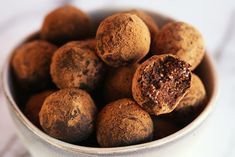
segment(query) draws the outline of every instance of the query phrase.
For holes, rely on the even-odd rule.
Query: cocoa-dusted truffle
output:
[[[98,116],[96,134],[97,132],[97,140],[101,147],[112,147],[123,146],[141,143],[149,141],[152,139],[153,131],[153,123],[149,114],[139,107],[139,105],[135,103],[132,99],[120,99],[109,104],[104,107]]]
[[[181,22],[171,22],[173,23],[166,24],[160,31],[157,37],[153,43],[155,48],[153,48],[155,52],[155,54],[159,54],[170,53],[178,56],[178,57],[191,65],[191,70],[194,70],[199,64],[202,60],[205,52],[204,43],[202,35],[192,26],[188,24]]]
[[[153,118],[154,130],[154,138],[155,140],[163,138],[172,134],[176,132],[181,128],[179,127],[170,121],[156,117]]]
[[[151,40],[152,40],[157,37],[158,31],[159,33],[159,28],[157,24],[151,16],[145,12],[141,10],[139,10],[133,9],[135,10],[131,10],[127,12],[135,15],[136,15],[143,20],[149,29],[151,36]],[[151,50],[152,48],[152,41],[151,43]]]
[[[132,83],[132,93],[134,98],[139,105],[149,113],[154,115],[158,115],[168,113],[172,111],[176,107],[178,102],[183,98],[187,91],[190,86],[191,78],[191,73],[189,69],[190,65],[183,61],[172,55],[158,55],[160,56],[155,55],[150,58],[141,64],[137,69],[134,75]]]
[[[92,132],[94,128],[94,123],[96,111],[96,107],[92,99],[88,93],[82,90],[74,88],[66,88],[68,89],[63,89],[56,92],[52,94],[46,98],[41,109],[40,114],[39,112],[40,123],[44,131],[49,135],[64,141],[71,142],[78,142],[86,139]]]
[[[40,88],[41,89],[45,88],[51,81],[49,70],[50,65],[52,56],[56,50],[58,48],[55,46],[45,41],[41,40],[36,40],[24,44],[19,47],[16,49],[12,59],[12,67],[16,77],[19,83],[23,87],[32,91],[36,91]]]
[[[57,50],[53,56],[51,66],[50,72],[52,77],[53,82],[57,85],[58,88],[63,89],[61,88],[75,87],[91,91],[97,87],[103,76],[104,70],[104,65],[102,61],[98,58],[94,52],[87,48],[80,48],[83,47],[78,44],[74,44],[74,41],[71,45],[71,43],[66,44]]]
[[[44,91],[40,93],[36,94],[32,96],[31,96],[26,105],[25,110],[25,114],[33,124],[34,124],[38,127],[41,127],[39,121],[39,113],[43,104],[43,103],[47,96],[48,96],[54,92],[55,91],[47,90],[49,91]]]
[[[201,111],[203,109],[203,105],[206,100],[206,91],[204,86],[202,82],[198,76],[192,73],[191,86],[188,91],[184,97],[179,103],[172,113],[171,114],[173,120],[180,123],[185,124],[192,121]]]
[[[105,80],[104,91],[104,95],[106,102],[110,102],[121,98],[131,98],[132,96],[132,89],[131,91],[132,83],[132,79],[134,75],[135,71],[138,66],[138,64],[134,64],[134,65],[124,67],[120,67],[114,70],[112,68],[109,72]]]
[[[148,53],[150,45],[150,34],[148,29],[145,23],[137,16],[132,14],[126,13],[118,13],[108,17],[102,21],[98,28],[96,36],[97,42],[97,52],[101,59],[106,63],[111,66],[115,67],[124,66],[135,63],[144,57]]]
[[[82,39],[86,38],[90,35],[91,29],[91,23],[90,19],[87,14],[86,14],[82,11],[79,9],[69,5],[64,6],[56,9],[51,12],[45,17],[41,30],[41,36],[42,38],[54,43],[59,44],[60,44],[64,43],[68,41]]]

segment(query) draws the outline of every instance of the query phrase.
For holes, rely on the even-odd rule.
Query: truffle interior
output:
[[[169,101],[168,106],[172,110],[179,97],[181,97],[186,91],[190,86],[190,80],[191,76],[190,71],[189,69],[190,65],[182,61],[177,59],[172,56],[167,56],[157,61],[156,61],[152,64],[150,66],[146,66],[144,70],[143,69],[141,77],[142,76],[138,81],[141,87],[142,93],[144,97],[148,97],[149,99],[152,103],[147,103],[143,105],[149,105],[146,107],[157,107],[162,108],[161,104],[165,104]],[[151,105],[151,104],[155,104],[156,105]]]

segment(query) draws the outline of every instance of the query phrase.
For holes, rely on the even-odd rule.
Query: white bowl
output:
[[[182,129],[171,135],[161,139],[154,141],[146,143],[135,145],[122,147],[110,148],[94,148],[70,144],[53,138],[46,134],[31,123],[22,112],[17,105],[15,99],[14,92],[14,88],[12,83],[12,79],[10,71],[10,60],[12,52],[3,68],[2,75],[2,83],[5,96],[7,100],[10,114],[17,128],[17,131],[22,141],[30,152],[32,156],[37,157],[69,157],[82,156],[86,157],[93,156],[134,156],[136,157],[141,156],[170,156],[180,154],[184,151],[184,148],[192,144],[193,140],[199,136],[202,122],[206,119],[214,107],[217,94],[217,77],[214,66],[210,56],[206,54],[201,64],[197,69],[198,73],[203,81],[207,91],[208,97],[208,102],[206,106],[200,115],[192,122],[188,125]],[[91,16],[96,25],[105,17],[115,12],[124,10],[119,8],[117,9],[109,9],[105,8],[105,9],[96,10],[88,12]],[[169,18],[153,12],[148,11],[160,26],[164,25],[167,22],[173,20]]]

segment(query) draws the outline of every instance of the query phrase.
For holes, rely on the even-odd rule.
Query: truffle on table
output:
[[[49,41],[56,44],[62,44],[69,41],[74,40],[84,39],[88,37],[91,33],[91,22],[89,16],[79,9],[75,7],[69,5],[65,5],[50,12],[45,18],[43,24],[41,28],[41,38]]]
[[[137,69],[134,75],[132,82],[132,93],[134,98],[139,105],[148,112],[153,115],[158,115],[172,112],[175,108],[179,102],[184,96],[190,87],[191,79],[191,73],[189,69],[190,65],[183,61],[172,55],[158,55],[160,56],[155,55],[150,58],[141,64]]]
[[[132,14],[126,13],[118,13],[108,17],[101,22],[99,26],[96,34],[97,44],[97,52],[99,56],[104,62],[110,66],[115,67],[124,66],[136,63],[140,60],[149,52],[150,42],[150,33],[148,28],[144,22],[137,16]]]
[[[98,116],[96,131],[97,136],[97,140],[100,146],[105,147],[114,147],[131,145],[151,141],[153,134],[153,123],[151,118],[147,112],[140,108],[138,104],[131,99],[120,99],[109,104],[104,107]]]
[[[190,122],[198,116],[198,115],[202,110],[204,106],[204,104],[206,100],[206,91],[202,81],[200,79],[196,74],[192,74],[191,85],[191,86],[188,91],[184,97],[179,103],[172,113],[170,115],[172,116],[170,116],[172,120],[181,124],[186,124]]]
[[[190,64],[191,66],[191,70],[194,70],[199,64],[202,60],[205,52],[205,48],[203,38],[199,31],[197,29],[190,25],[182,22],[173,22],[166,24],[159,32],[157,38],[155,38],[153,43],[154,47],[153,50],[155,54],[163,54],[170,53],[177,56],[181,59]]]
[[[54,92],[56,91],[52,91],[48,90],[49,91],[44,91],[40,93],[36,94],[32,96],[31,96],[26,105],[25,110],[25,114],[33,124],[37,125],[36,126],[41,128],[39,120],[39,113],[43,104],[43,103],[47,96],[48,96]]]
[[[52,94],[46,98],[41,109],[40,114],[39,112],[40,123],[44,131],[49,135],[58,139],[68,142],[79,142],[84,140],[88,138],[92,134],[94,127],[94,123],[97,110],[95,105],[92,99],[88,93],[82,90],[74,88],[66,88],[68,89],[63,89],[56,92]]]
[[[57,86],[60,89],[72,87],[80,88],[85,90],[90,91],[94,90],[98,85],[102,79],[105,69],[103,62],[97,57],[97,55],[88,48],[84,48],[82,44],[78,42],[78,43],[73,42],[71,43],[69,42],[63,46],[58,49],[53,56],[52,61],[50,68],[50,73],[53,81]]]
[[[138,66],[138,64],[132,64],[134,65],[124,67],[120,67],[116,69],[111,69],[106,77],[105,82],[104,89],[103,91],[106,102],[110,102],[121,98],[131,98],[132,96],[132,91],[131,89],[132,85],[132,81],[135,71]]]
[[[51,78],[49,72],[50,65],[52,56],[56,50],[57,48],[56,46],[45,41],[41,40],[36,40],[26,43],[25,43],[16,49],[11,62],[12,62],[12,67],[18,83],[19,83],[21,87],[27,90],[34,91],[38,91],[39,89],[43,89],[47,87],[51,82]]]

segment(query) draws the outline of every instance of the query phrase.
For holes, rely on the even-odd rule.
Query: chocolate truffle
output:
[[[25,114],[33,124],[34,124],[38,127],[41,127],[39,121],[39,113],[43,104],[43,103],[47,96],[48,96],[54,92],[55,91],[44,91],[40,93],[36,94],[32,96],[31,96],[26,105],[25,110]]]
[[[91,32],[91,23],[90,19],[87,14],[77,8],[74,7],[69,5],[64,6],[56,9],[48,14],[45,18],[43,24],[41,28],[41,35],[42,39],[45,39],[49,41],[57,44],[61,44],[69,41],[74,40],[84,39],[88,37]]]
[[[46,98],[41,109],[40,114],[39,112],[40,123],[44,131],[49,135],[58,139],[68,142],[78,142],[86,139],[92,132],[94,128],[94,123],[96,112],[96,107],[92,99],[88,93],[82,90],[74,88],[66,88],[68,89],[63,89],[56,92],[52,94]]]
[[[104,65],[102,61],[98,58],[96,54],[89,49],[79,45],[80,44],[70,43],[66,44],[57,50],[53,56],[51,66],[50,72],[52,77],[53,82],[57,85],[58,88],[63,89],[61,88],[75,87],[83,89],[89,91],[91,91],[96,88],[99,83],[102,79],[104,71]]]
[[[52,56],[56,50],[58,48],[55,46],[45,41],[41,40],[36,40],[24,44],[19,47],[16,49],[12,59],[12,67],[15,75],[18,81],[22,88],[28,89],[31,91],[36,91],[39,89],[43,89],[47,87],[51,81],[49,70]]]
[[[178,57],[191,65],[191,70],[194,70],[199,64],[202,60],[205,52],[203,37],[202,36],[197,29],[188,24],[181,22],[173,22],[165,25],[160,31],[157,37],[154,41],[153,43],[155,48],[153,48],[155,52],[155,54],[161,54],[170,53],[178,56]]]
[[[151,114],[156,115],[164,114],[173,111],[177,105],[179,101],[183,98],[190,86],[191,78],[191,73],[189,69],[190,65],[187,63],[172,55],[158,55],[160,56],[155,55],[150,58],[141,64],[137,69],[134,75],[132,82],[132,93],[134,98],[139,105],[144,109]]]
[[[184,97],[179,103],[172,113],[171,114],[173,120],[180,123],[185,124],[192,121],[192,120],[196,118],[196,117],[202,110],[204,106],[202,105],[205,103],[206,99],[206,91],[204,86],[202,82],[198,76],[192,73],[191,86],[188,91]]]
[[[131,99],[120,99],[109,104],[104,107],[98,116],[96,134],[97,132],[97,140],[100,146],[105,147],[111,147],[124,146],[141,143],[149,141],[152,139],[153,131],[153,123],[151,118],[147,112],[140,108],[138,104],[137,104]]]
[[[169,121],[161,119],[157,117],[155,117],[153,118],[154,130],[154,138],[155,140],[163,138],[172,134],[178,131],[180,128],[173,123]]]
[[[149,29],[151,36],[151,40],[157,37],[158,31],[159,33],[159,28],[157,24],[151,16],[145,12],[141,10],[137,10],[133,9],[135,10],[131,10],[127,12],[135,15],[136,15],[140,18],[142,19]],[[152,41],[151,43],[151,50],[152,48]]]
[[[131,98],[132,96],[132,89],[131,91],[132,83],[132,79],[134,75],[135,71],[138,66],[138,64],[134,64],[134,65],[124,67],[120,67],[114,70],[112,68],[109,72],[105,80],[104,91],[104,95],[106,102],[110,102],[121,98]]]
[[[150,33],[145,23],[137,16],[132,14],[126,13],[118,13],[108,17],[102,21],[98,28],[96,36],[97,42],[97,52],[100,58],[106,63],[110,66],[115,67],[124,66],[129,65],[135,63],[140,60],[148,53],[150,45]]]

